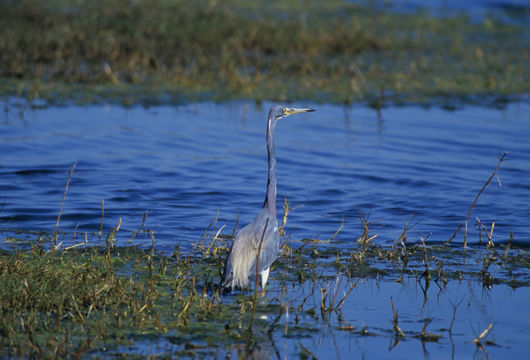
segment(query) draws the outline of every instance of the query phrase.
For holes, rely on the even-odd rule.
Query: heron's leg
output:
[[[261,283],[262,289],[265,289],[265,286],[267,282],[270,270],[270,267],[269,267],[265,269],[261,272]]]

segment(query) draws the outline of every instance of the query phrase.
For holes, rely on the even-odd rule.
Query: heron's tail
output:
[[[232,250],[231,248],[228,254],[227,259],[225,263],[223,274],[221,280],[220,285],[222,288],[230,286],[229,285],[233,277],[232,269],[232,265],[231,256]]]

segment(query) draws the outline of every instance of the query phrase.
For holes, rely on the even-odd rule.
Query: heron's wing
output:
[[[234,277],[237,283],[246,283],[249,276],[255,275],[256,256],[261,242],[261,247],[259,261],[259,272],[269,267],[277,257],[279,244],[279,238],[276,218],[267,209],[263,209],[253,221],[238,232],[230,250],[225,266],[223,279],[225,284],[228,284]],[[265,225],[268,226],[264,232]],[[261,240],[263,235],[263,242]]]
[[[267,209],[263,209],[258,215],[255,220],[256,222],[255,226],[253,227],[254,231],[253,237],[255,242],[255,251],[254,256],[255,258],[261,242],[261,246],[259,260],[259,272],[270,267],[278,255],[279,249],[279,233],[276,219]],[[255,271],[255,260],[251,269]],[[267,228],[264,233],[265,224]]]
[[[255,260],[255,242],[252,222],[238,232],[232,244],[225,265],[223,279],[223,283],[227,285],[232,282],[232,287],[237,286],[245,287],[248,282],[248,277],[250,275],[250,269],[254,266]]]

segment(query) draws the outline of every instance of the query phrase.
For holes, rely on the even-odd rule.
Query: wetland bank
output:
[[[528,83],[528,27],[500,8],[478,19],[461,14],[426,16],[426,12],[398,12],[361,2],[271,2],[266,5],[251,1],[203,2],[151,1],[54,2],[0,2],[0,22],[7,31],[0,32],[0,84],[4,107],[0,130],[0,357],[73,358],[155,358],[200,357],[283,358],[526,358],[529,329],[530,266],[528,217],[530,166]],[[274,102],[291,100],[318,109],[304,119],[286,119],[277,135],[278,195],[287,198],[288,213],[280,257],[273,266],[266,295],[257,298],[253,291],[223,294],[218,287],[226,252],[236,230],[250,221],[264,199],[266,161],[263,129],[267,110]],[[497,158],[509,151],[502,164]]]
[[[382,103],[413,103],[440,104],[453,107],[462,103],[494,104],[513,100],[529,92],[529,29],[518,21],[517,13],[500,8],[484,9],[485,15],[477,21],[461,13],[445,16],[429,16],[428,12],[398,13],[371,6],[376,2],[318,1],[275,1],[266,3],[246,0],[202,1],[155,0],[144,2],[120,0],[80,2],[23,0],[0,2],[0,24],[5,31],[0,32],[0,94],[10,96],[17,94],[32,99],[36,98],[53,103],[74,102],[83,103],[116,100],[125,104],[150,104],[205,100],[225,100],[242,99],[285,101],[308,99],[320,102],[348,103],[361,102],[380,107]]]

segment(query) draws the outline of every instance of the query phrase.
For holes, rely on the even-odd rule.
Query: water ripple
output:
[[[105,201],[104,229],[110,229],[121,220],[123,224],[117,241],[126,241],[141,224],[143,213],[148,210],[145,228],[154,229],[158,247],[170,249],[178,243],[188,246],[200,240],[205,228],[218,215],[218,227],[226,225],[226,233],[231,235],[239,215],[240,227],[251,220],[263,202],[266,184],[267,157],[264,140],[265,120],[269,103],[260,108],[240,103],[220,104],[201,103],[152,109],[103,106],[37,109],[27,122],[11,119],[0,125],[0,224],[2,234],[14,234],[22,228],[29,232],[23,238],[34,241],[30,231],[54,231],[69,169],[74,161],[78,162],[67,196],[60,225],[61,232],[98,232],[101,219],[101,200]],[[371,109],[312,104],[316,112],[288,118],[279,122],[276,133],[276,152],[278,160],[278,212],[285,195],[293,206],[305,205],[290,213],[287,230],[293,238],[329,238],[340,226],[344,216],[344,227],[334,240],[339,244],[351,244],[360,233],[359,215],[368,217],[378,241],[390,244],[399,236],[406,221],[412,217],[415,225],[410,231],[409,239],[416,242],[420,233],[431,233],[429,240],[435,243],[447,240],[465,217],[473,199],[493,170],[499,154],[510,150],[510,161],[505,162],[499,171],[502,187],[493,182],[481,196],[472,214],[485,223],[496,222],[495,235],[499,242],[507,241],[511,230],[518,243],[530,245],[530,231],[527,226],[530,198],[530,145],[527,140],[530,124],[522,116],[530,111],[530,105],[513,104],[504,110],[474,107],[451,112],[415,107],[385,108],[381,120]],[[150,244],[150,237],[144,236],[137,239],[140,245]],[[479,241],[475,229],[470,240]],[[0,247],[10,247],[9,243],[1,240]]]

